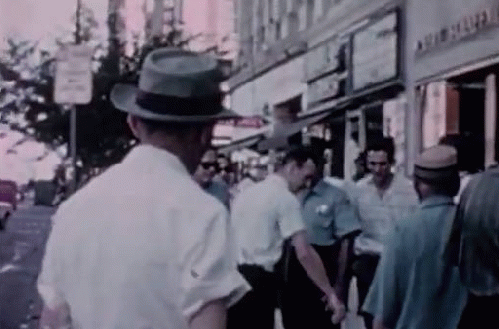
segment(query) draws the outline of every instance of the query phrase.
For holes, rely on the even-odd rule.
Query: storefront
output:
[[[239,114],[245,116],[258,116],[264,118],[267,124],[259,129],[253,134],[241,136],[233,136],[231,143],[225,146],[221,149],[224,153],[229,153],[246,148],[258,149],[258,143],[268,138],[274,133],[275,127],[284,124],[289,124],[297,121],[297,117],[298,113],[303,111],[305,101],[306,85],[303,81],[304,71],[304,56],[302,55],[279,64],[263,73],[237,85],[231,86],[230,96],[232,109]],[[267,149],[261,152],[266,154]],[[269,165],[273,166],[272,159]]]
[[[282,64],[278,65],[266,72],[236,86],[231,86],[230,96],[231,102],[231,108],[239,114],[245,116],[265,116],[271,119],[274,117],[274,109],[290,102],[295,102],[298,98],[298,104],[292,104],[301,110],[303,105],[301,102],[303,93],[306,91],[306,85],[303,81],[304,56],[302,55]]]
[[[406,138],[405,131],[405,123],[406,101],[402,76],[401,45],[401,9],[395,6],[386,7],[364,19],[363,23],[345,33],[340,32],[331,38],[316,45],[307,52],[306,80],[308,85],[307,98],[307,112],[314,113],[326,111],[331,115],[319,124],[309,127],[308,134],[325,142],[327,155],[330,162],[326,171],[329,175],[350,179],[354,173],[354,160],[366,146],[368,139],[384,136],[393,136],[396,144],[398,164],[402,166],[405,161]]]
[[[414,61],[411,66],[411,87],[414,91],[411,105],[417,116],[415,152],[438,143],[444,136],[452,135],[457,137],[461,146],[459,160],[472,160],[461,163],[463,169],[471,171],[486,167],[495,162],[498,156],[497,115],[497,75],[499,71],[499,1],[485,0],[467,2],[452,0],[431,0],[429,1],[413,1],[408,7],[408,14],[412,18],[408,28],[409,37],[408,48]],[[423,11],[426,15],[417,15]]]

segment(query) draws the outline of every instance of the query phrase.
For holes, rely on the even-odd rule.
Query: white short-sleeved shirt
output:
[[[213,197],[204,192],[191,178],[183,164],[172,154],[152,146],[142,145],[134,148],[121,164],[114,166],[92,181],[60,207],[55,215],[53,228],[48,243],[38,284],[40,293],[48,305],[53,304],[55,298],[63,299],[69,304],[74,325],[78,328],[153,328],[176,329],[188,327],[187,319],[194,314],[206,303],[214,299],[226,298],[228,307],[249,290],[249,286],[236,270],[236,261],[227,212],[224,206]]]
[[[243,190],[235,199],[231,212],[232,224],[236,233],[236,242],[238,247],[239,263],[244,264],[260,265],[268,271],[273,271],[273,267],[281,257],[283,241],[294,234],[307,229],[301,217],[301,210],[299,200],[289,191],[287,183],[281,176],[272,173],[263,181],[255,184]]]
[[[358,208],[362,232],[355,240],[354,249],[356,254],[361,254],[366,253],[378,255],[382,253],[384,241],[388,234],[393,228],[397,226],[399,221],[403,219],[416,210],[419,203],[417,195],[413,186],[412,182],[401,174],[395,174],[391,183],[381,198],[371,175],[359,181],[355,186],[351,195],[354,203]]]

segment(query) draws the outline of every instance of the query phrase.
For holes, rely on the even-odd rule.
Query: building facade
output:
[[[408,22],[407,62],[410,69],[408,73],[408,89],[410,112],[414,114],[413,149],[409,151],[414,154],[421,149],[434,145],[445,135],[457,135],[467,141],[463,157],[475,160],[470,165],[480,169],[488,166],[497,161],[498,152],[497,117],[497,75],[499,68],[499,2],[494,0],[480,0],[471,2],[455,0],[431,0],[429,1],[410,1],[407,6]]]
[[[272,136],[279,135],[288,143],[317,143],[324,147],[326,157],[329,161],[328,174],[349,179],[353,174],[353,161],[369,138],[386,135],[393,136],[397,147],[397,163],[401,170],[407,167],[407,111],[405,43],[405,2],[389,0],[356,1],[350,0],[245,0],[237,2],[238,32],[240,45],[230,82],[232,109],[243,115],[261,115],[273,122],[273,131],[260,149],[277,149],[282,146],[271,141],[283,140]]]

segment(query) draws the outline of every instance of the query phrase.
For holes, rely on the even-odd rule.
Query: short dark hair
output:
[[[162,132],[168,135],[172,135],[179,136],[193,129],[200,130],[212,124],[212,122],[169,122],[153,120],[143,118],[139,118],[144,125],[148,133],[151,134],[158,131]]]
[[[285,156],[282,162],[284,165],[293,161],[295,161],[300,168],[310,159],[315,165],[319,166],[321,163],[320,158],[316,152],[311,148],[305,147],[297,147],[288,151]]]
[[[392,166],[395,162],[394,154],[395,152],[395,147],[394,143],[393,138],[389,137],[384,137],[382,138],[375,138],[370,140],[369,139],[367,144],[366,153],[370,151],[382,151],[386,152],[388,159],[388,161]]]

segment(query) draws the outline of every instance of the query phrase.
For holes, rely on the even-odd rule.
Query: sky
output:
[[[55,37],[69,36],[73,28],[71,18],[76,9],[77,0],[0,0],[0,50],[5,49],[7,36],[23,40],[38,40],[40,48],[52,51],[56,49],[54,42]],[[52,175],[54,164],[60,161],[58,156],[52,154],[43,161],[35,164],[30,160],[44,153],[44,145],[32,142],[26,143],[16,149],[20,154],[6,156],[5,152],[19,137],[17,133],[9,132],[8,137],[0,138],[0,178],[7,176],[12,176],[23,182],[28,177],[33,176],[44,177]],[[184,0],[184,20],[186,24],[185,29],[194,35],[207,27],[206,15],[199,12],[205,12],[210,0]],[[107,28],[106,24],[108,7],[108,0],[81,0],[85,5],[93,10],[96,19],[99,25],[96,37],[103,42],[107,37]],[[126,0],[126,14],[130,23],[139,27],[143,25],[141,7],[143,0]],[[148,8],[152,7],[152,0],[148,0]]]
[[[0,49],[4,48],[6,36],[13,36],[20,39],[39,40],[41,48],[50,48],[55,36],[61,36],[71,31],[71,16],[76,7],[76,0],[0,0]],[[17,155],[6,152],[14,143],[23,137],[20,133],[10,131],[5,127],[0,128],[0,149],[0,179],[12,179],[22,184],[31,178],[40,179],[49,179],[53,177],[53,171],[55,167],[61,160],[57,153],[51,152],[41,161],[34,161],[45,152],[45,145],[32,141],[26,142],[16,148]],[[101,27],[105,27],[105,23],[107,8],[107,1],[99,0],[83,0],[87,5],[92,8]]]
[[[40,40],[42,46],[50,45],[55,35],[63,35],[71,30],[72,26],[71,21],[71,17],[76,9],[76,0],[0,0],[0,36],[3,40],[8,35],[14,35],[23,38],[36,40]],[[105,24],[107,9],[107,0],[84,0],[84,3],[93,10],[101,29],[105,29]]]

